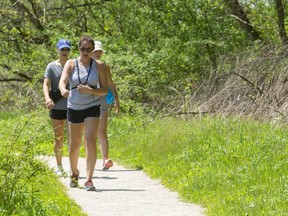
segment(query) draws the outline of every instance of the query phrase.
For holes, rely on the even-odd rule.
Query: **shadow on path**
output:
[[[162,186],[158,181],[150,179],[148,176],[141,171],[137,170],[126,169],[116,163],[107,171],[102,171],[100,166],[103,160],[99,159],[96,164],[93,181],[96,188],[96,192],[88,192],[83,189],[83,187],[77,188],[70,188],[69,186],[70,178],[58,178],[67,188],[67,192],[70,197],[76,201],[89,216],[100,216],[104,215],[115,216],[188,216],[204,216],[204,209],[199,205],[181,202],[178,198],[177,193],[170,191]],[[85,182],[86,169],[85,160],[84,158],[79,158],[78,167],[80,174],[79,185],[83,186]],[[64,157],[62,163],[65,171],[69,171],[69,161],[68,157]],[[46,161],[51,168],[55,168],[55,158],[49,157]]]

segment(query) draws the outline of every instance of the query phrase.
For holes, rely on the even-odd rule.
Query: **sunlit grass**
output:
[[[14,114],[10,116],[6,113],[0,121],[0,190],[0,215],[41,215],[45,216],[64,215],[85,215],[77,204],[67,196],[65,187],[59,181],[54,173],[40,161],[36,160],[38,155],[49,155],[53,154],[53,134],[49,120],[46,116],[46,112],[38,111],[37,112],[18,115]]]
[[[152,177],[160,179],[163,184],[172,190],[177,191],[183,200],[201,204],[207,209],[206,215],[287,215],[288,203],[288,180],[287,157],[288,150],[287,139],[287,126],[274,123],[267,123],[238,118],[204,117],[192,118],[188,120],[165,118],[151,121],[146,117],[131,117],[122,115],[113,118],[109,125],[110,151],[110,157],[118,162],[138,169],[142,169]],[[47,112],[41,110],[34,113],[26,114],[22,116],[7,116],[1,119],[0,140],[0,159],[0,189],[1,197],[15,189],[13,197],[17,199],[10,202],[15,204],[15,212],[38,212],[38,215],[65,215],[71,206],[75,207],[74,212],[80,211],[77,215],[82,215],[80,208],[67,198],[63,188],[51,171],[32,159],[38,155],[53,155],[53,134]],[[68,155],[68,145],[63,150],[64,155]],[[3,198],[0,202],[0,210],[3,210]],[[22,186],[25,181],[30,183]],[[42,187],[43,183],[49,190]],[[81,156],[85,156],[82,151]],[[28,173],[33,173],[32,177]]]
[[[137,123],[133,126],[131,120],[126,119],[130,127],[126,126],[121,120],[113,120],[110,125],[110,130],[114,132],[111,137],[111,150],[114,156],[127,165],[143,169],[153,177],[161,179],[162,183],[171,189],[178,191],[183,200],[199,203],[206,207],[208,215],[287,215],[288,203],[288,180],[287,157],[288,150],[287,139],[287,127],[250,120],[215,118],[217,117],[207,117],[203,118],[195,118],[188,121],[170,118],[159,120],[139,128],[139,121],[145,121],[137,119]]]

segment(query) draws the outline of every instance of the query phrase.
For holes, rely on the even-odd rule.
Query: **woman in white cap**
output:
[[[43,88],[43,95],[44,93],[46,107],[50,110],[49,115],[50,116],[54,134],[54,152],[56,160],[57,166],[55,172],[59,177],[65,175],[62,165],[62,151],[64,140],[64,128],[65,122],[67,118],[67,99],[62,97],[57,99],[53,97],[53,92],[57,92],[59,82],[64,66],[68,59],[71,47],[70,41],[65,39],[60,39],[57,44],[58,59],[48,64],[44,75]]]
[[[102,97],[101,102],[101,112],[99,126],[97,134],[100,143],[101,149],[101,151],[103,158],[102,170],[106,170],[113,166],[113,163],[111,159],[109,159],[109,143],[107,133],[108,114],[108,109],[110,105],[107,101],[105,97]],[[99,41],[94,41],[95,45],[95,47],[93,51],[90,56],[94,59],[100,64],[104,66],[104,70],[106,78],[107,84],[108,89],[111,91],[114,97],[115,105],[115,110],[116,114],[119,112],[120,108],[119,100],[117,90],[111,76],[110,67],[100,60],[102,55],[105,51],[102,46],[102,43]]]

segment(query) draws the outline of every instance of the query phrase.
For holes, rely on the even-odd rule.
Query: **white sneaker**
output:
[[[66,175],[66,174],[62,166],[57,166],[55,170],[55,174],[58,176],[62,176],[61,177]]]

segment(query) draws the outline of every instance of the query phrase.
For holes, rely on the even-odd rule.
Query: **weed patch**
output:
[[[46,118],[39,112],[16,117],[14,114],[10,119],[8,115],[1,120],[0,137],[0,215],[50,215],[85,215],[77,204],[68,198],[65,192],[64,187],[58,180],[55,174],[45,165],[37,159],[38,155],[47,154],[52,152],[52,146],[49,142],[51,141],[52,133],[50,123],[42,120]]]
[[[286,126],[273,123],[266,123],[236,118],[207,117],[203,118],[195,118],[188,121],[170,118],[158,120],[142,127],[136,126],[132,129],[120,124],[121,120],[116,120],[111,125],[114,135],[111,139],[111,150],[117,159],[129,166],[143,168],[151,177],[160,179],[162,183],[172,190],[177,191],[182,199],[189,202],[202,203],[207,209],[208,215],[287,215],[288,204],[287,200],[288,182],[287,155],[288,151],[287,141],[287,130]],[[129,125],[131,126],[133,119],[130,119]],[[139,124],[138,118],[135,122]]]

